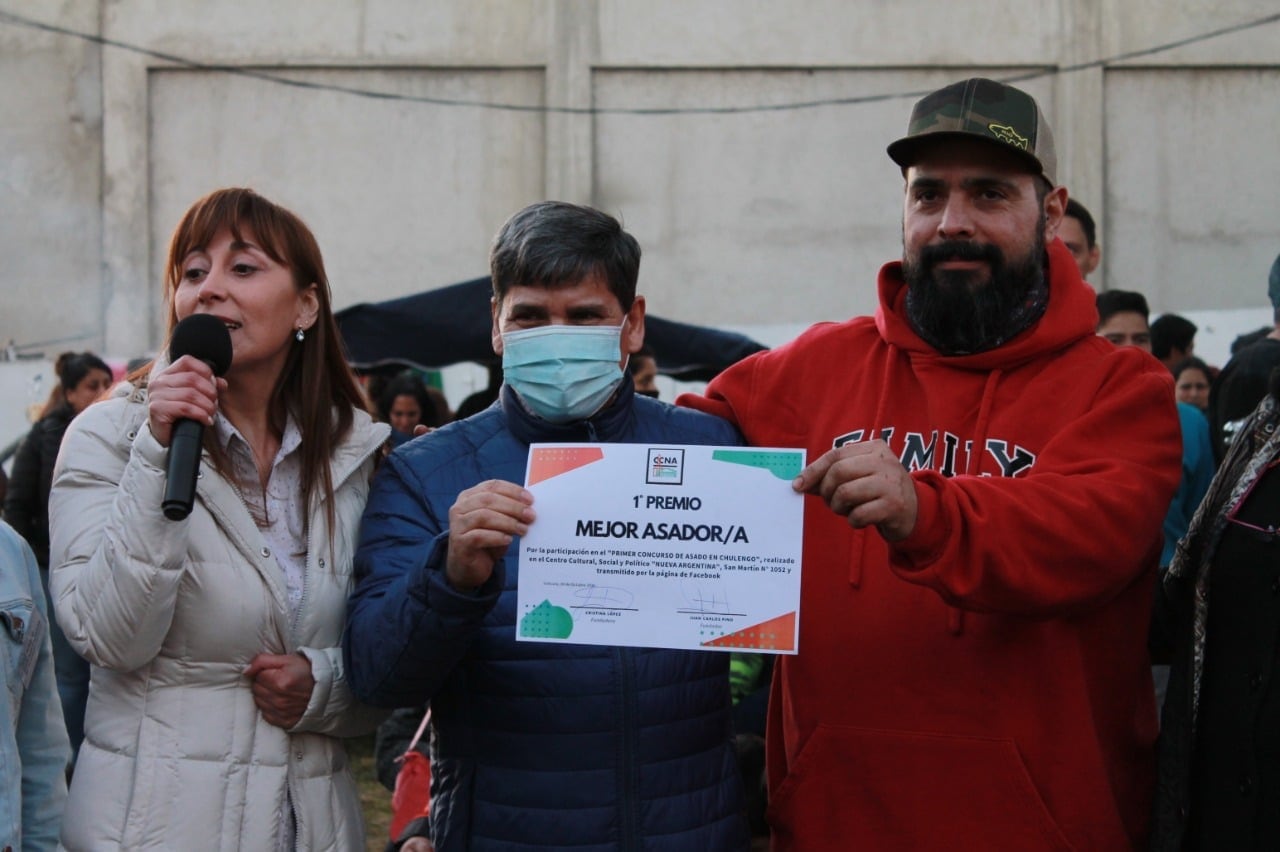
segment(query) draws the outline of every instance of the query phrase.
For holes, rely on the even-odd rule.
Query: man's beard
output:
[[[997,245],[965,241],[951,241],[923,247],[917,263],[904,254],[903,275],[908,287],[906,298],[906,316],[913,330],[926,342],[945,355],[973,354],[995,348],[1032,325],[1045,311],[1048,294],[1043,265],[1045,250],[1042,227],[1037,227],[1032,250],[1022,259],[1011,266]],[[989,281],[980,281],[981,271],[936,269],[938,263],[956,259],[985,261],[989,269]]]

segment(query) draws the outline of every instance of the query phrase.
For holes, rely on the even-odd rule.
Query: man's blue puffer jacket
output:
[[[490,409],[403,445],[388,458],[375,478],[364,518],[345,643],[348,676],[355,694],[369,703],[390,707],[432,705],[431,831],[437,852],[460,850],[739,850],[749,846],[742,791],[732,744],[726,654],[517,642],[515,636],[518,541],[512,544],[489,580],[476,594],[455,593],[443,579],[449,509],[460,492],[489,478],[523,483],[530,442],[586,442],[737,444],[742,440],[732,426],[715,418],[634,395],[628,380],[611,406],[589,420],[560,426],[529,416],[508,387]]]

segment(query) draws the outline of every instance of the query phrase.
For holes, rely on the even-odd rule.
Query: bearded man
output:
[[[880,270],[878,315],[816,326],[788,345],[750,358],[721,374],[702,396],[683,395],[680,403],[730,419],[755,446],[804,446],[813,460],[793,485],[807,494],[799,654],[778,659],[769,714],[768,774],[774,849],[1135,849],[1146,843],[1156,722],[1146,638],[1164,514],[1180,477],[1179,427],[1166,369],[1142,352],[1115,347],[1095,334],[1094,296],[1057,234],[1068,192],[1056,183],[1052,135],[1036,102],[1022,90],[975,78],[941,89],[915,105],[906,135],[887,149],[904,174],[903,259]]]

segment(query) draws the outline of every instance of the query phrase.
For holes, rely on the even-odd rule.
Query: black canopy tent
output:
[[[367,372],[402,366],[431,368],[469,361],[491,364],[496,361],[491,342],[491,279],[487,276],[388,301],[356,304],[337,312],[336,316],[350,361],[356,369]],[[646,344],[654,351],[659,372],[682,381],[707,381],[729,365],[767,347],[739,333],[672,321],[646,314]]]

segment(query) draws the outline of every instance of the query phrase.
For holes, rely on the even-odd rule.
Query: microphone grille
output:
[[[191,355],[210,364],[216,376],[223,376],[230,367],[232,359],[232,345],[229,333],[223,322],[210,314],[192,314],[179,322],[174,328],[169,347],[170,360],[176,360],[184,355]]]

